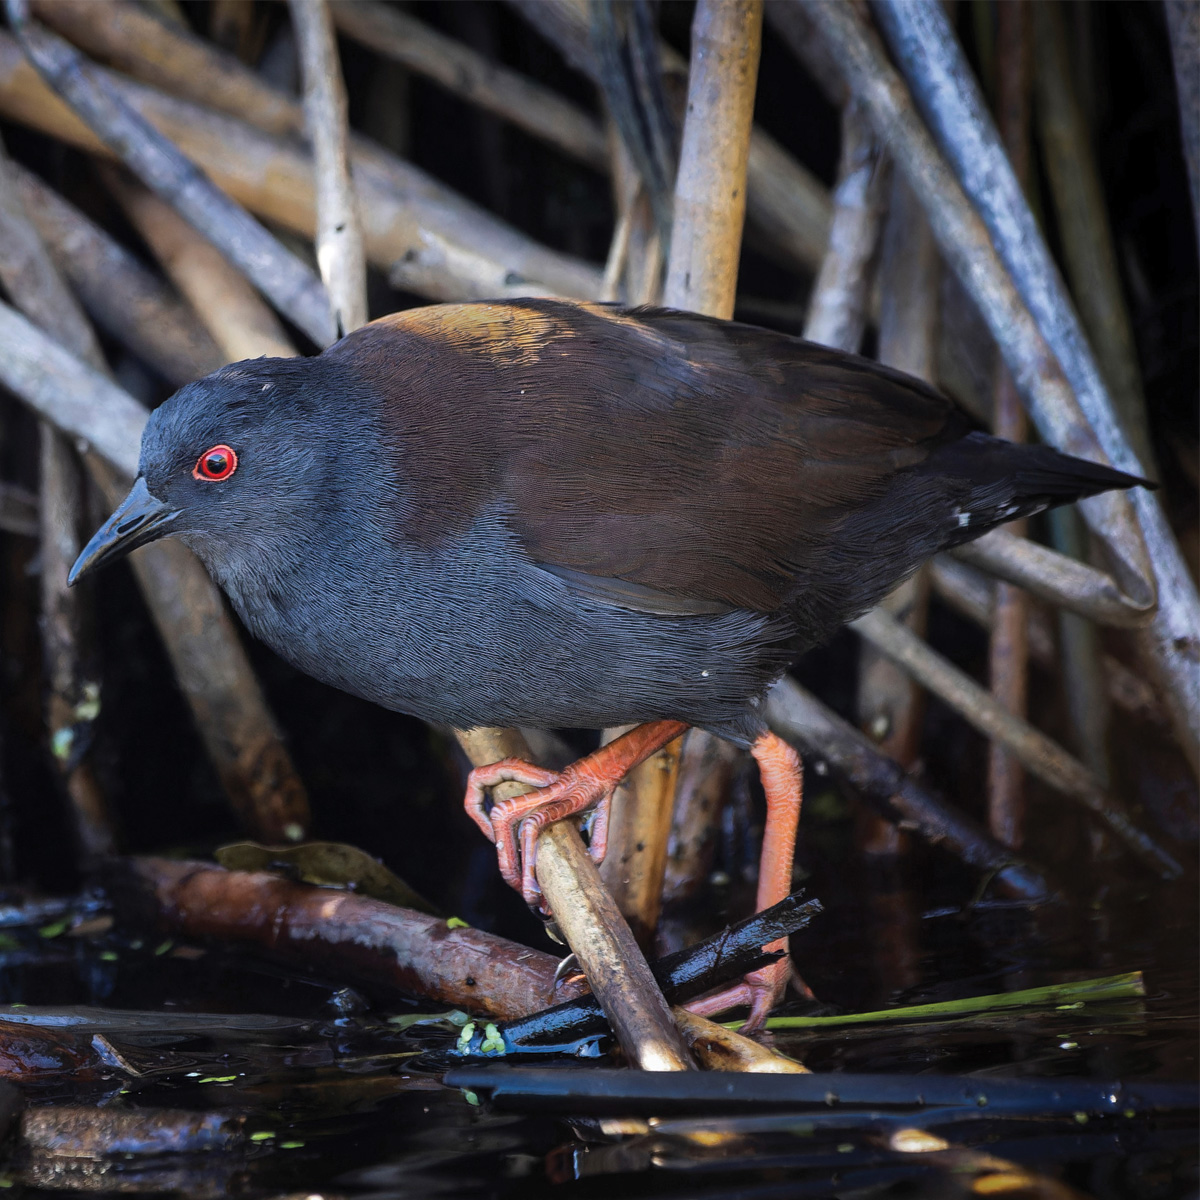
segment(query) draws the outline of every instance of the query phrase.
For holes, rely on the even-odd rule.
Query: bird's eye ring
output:
[[[230,477],[237,468],[238,459],[234,450],[226,444],[218,444],[205,451],[198,459],[192,473],[195,479],[206,481],[221,481]]]

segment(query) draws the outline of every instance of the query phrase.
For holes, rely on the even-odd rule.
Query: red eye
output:
[[[229,478],[237,468],[238,460],[235,451],[227,445],[219,444],[212,447],[199,457],[192,473],[197,480],[219,481]]]

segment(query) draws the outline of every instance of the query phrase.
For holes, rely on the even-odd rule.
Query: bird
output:
[[[313,357],[243,360],[182,387],[148,417],[133,488],[78,556],[70,583],[157,537],[178,536],[203,562],[249,630],[304,673],[383,706],[451,727],[635,728],[558,773],[513,759],[475,769],[467,782],[465,809],[496,848],[504,879],[537,904],[535,837],[544,823],[596,808],[590,851],[603,856],[610,795],[629,770],[692,726],[746,747],[758,762],[767,804],[757,902],[761,909],[789,893],[803,779],[797,752],[766,726],[764,695],[799,656],[869,609],[934,554],[1049,507],[1145,481],[1042,445],[1015,445],[978,430],[954,402],[926,383],[876,362],[758,327],[671,309],[535,298],[411,308],[370,322]],[[754,1029],[783,995],[789,965],[785,957],[706,1002],[709,1012],[747,1004]],[[536,790],[488,807],[488,788],[513,779]]]

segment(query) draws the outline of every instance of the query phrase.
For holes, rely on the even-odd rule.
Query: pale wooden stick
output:
[[[721,1025],[692,1013],[682,1006],[676,1006],[671,1010],[687,1043],[706,1070],[735,1071],[753,1073],[802,1074],[811,1073],[801,1063]]]
[[[805,339],[853,353],[857,352],[868,321],[870,272],[881,226],[888,173],[859,106],[851,104],[843,112],[841,128],[842,143],[829,243],[815,283],[804,328]]]
[[[827,240],[832,208],[827,190],[812,174],[759,127],[752,130],[747,168],[747,216],[791,264],[811,273],[819,267]],[[586,0],[508,0],[526,20],[551,41],[575,68],[598,83],[598,68],[591,51]],[[665,71],[683,74],[687,67],[678,53],[667,43],[660,44],[660,55]]]
[[[540,290],[578,299],[596,299],[603,275],[599,268],[542,246],[397,157],[360,140],[352,157],[368,261],[385,271],[425,252],[430,242],[453,259],[454,273],[429,272],[418,291],[436,300],[468,298],[459,290],[465,282],[485,296],[513,294],[495,290],[499,286],[534,295]],[[88,69],[193,160],[221,189],[259,215],[310,238],[316,226],[312,165],[308,157],[290,141],[266,135],[250,125],[94,67]],[[111,153],[90,129],[42,82],[10,36],[0,33],[0,114],[93,152]],[[251,122],[257,115],[252,109],[245,114]]]
[[[628,1058],[645,1070],[687,1070],[693,1065],[668,1007],[622,914],[605,888],[572,822],[562,821],[544,827],[537,840],[537,871],[539,885],[567,942],[576,955]],[[482,728],[455,733],[471,764],[482,767],[506,758],[532,759],[527,743],[516,730]],[[502,784],[492,791],[499,800],[532,790],[520,784]]]
[[[733,314],[746,203],[746,179],[761,40],[762,0],[699,0],[693,21],[688,99],[675,192],[672,241],[663,301],[669,306],[729,319]]]
[[[227,254],[276,307],[323,347],[334,340],[324,288],[310,270],[240,206],[211,183],[182,152],[122,99],[98,70],[86,62],[73,47],[54,34],[28,21],[26,0],[6,0],[9,18],[32,62],[56,91],[63,95],[96,134],[149,186]]]
[[[597,120],[555,92],[483,56],[471,48],[439,32],[399,10],[367,0],[350,3],[334,3],[331,9],[339,32],[435,82],[460,97],[507,120],[527,132],[601,172],[609,169],[605,133]]]
[[[366,270],[357,201],[351,181],[347,152],[347,101],[328,0],[289,0],[302,72],[307,126],[312,143],[317,203],[316,255],[321,275],[329,294],[330,310],[338,337],[367,323]]]
[[[207,327],[227,362],[263,356],[288,358],[296,353],[280,321],[251,285],[214,246],[152,192],[115,170],[102,169],[103,178],[176,287],[189,301],[197,318]]]
[[[60,271],[70,284],[95,322],[176,386],[209,373],[225,361],[219,349],[185,304],[160,278],[145,268],[138,259],[33,174],[14,162],[12,166],[25,209]]]

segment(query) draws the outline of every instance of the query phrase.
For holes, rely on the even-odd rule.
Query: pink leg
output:
[[[686,730],[687,726],[677,721],[659,721],[642,724],[556,774],[513,758],[471,771],[463,804],[468,814],[496,846],[502,876],[533,906],[541,899],[535,876],[535,849],[537,834],[544,826],[600,805],[593,833],[593,858],[602,859],[607,839],[607,808],[612,792],[630,770]],[[486,809],[485,789],[507,781],[523,783],[538,790],[495,804],[489,813]],[[516,848],[519,830],[522,852]]]
[[[758,738],[750,750],[758,763],[767,803],[767,816],[763,839],[756,903],[758,911],[777,903],[790,893],[796,834],[801,807],[803,779],[800,759],[792,747],[769,731]],[[785,957],[765,968],[748,974],[742,982],[713,996],[703,998],[686,1006],[699,1015],[711,1016],[736,1006],[749,1005],[751,1010],[744,1032],[753,1032],[761,1029],[770,1011],[783,997],[791,970],[790,960]],[[787,939],[782,939],[767,946],[767,950],[787,950]]]

